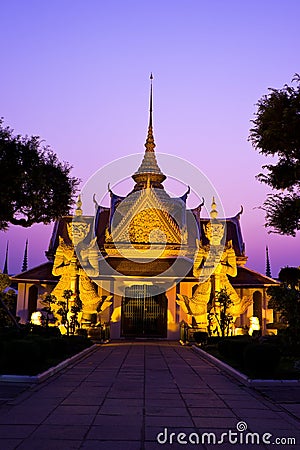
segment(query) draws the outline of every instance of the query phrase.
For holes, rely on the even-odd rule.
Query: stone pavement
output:
[[[0,450],[68,450],[72,449],[93,450],[149,450],[162,448],[171,449],[206,449],[219,448],[223,450],[230,448],[266,449],[274,448],[275,438],[296,438],[297,445],[286,445],[284,440],[276,448],[300,448],[300,429],[299,410],[291,411],[284,410],[280,404],[265,397],[253,389],[244,386],[204,360],[191,347],[183,347],[174,342],[135,341],[131,342],[116,342],[101,346],[97,350],[67,369],[39,385],[31,387],[0,406]],[[266,438],[271,444],[241,444],[249,432],[257,433],[256,438],[262,439],[263,433],[271,433]],[[228,444],[228,431],[231,430],[231,439],[238,439],[236,444]],[[223,444],[219,443],[222,433],[227,433],[223,438]],[[209,436],[211,444],[208,444],[208,436],[202,433],[214,433]],[[161,444],[156,441],[159,432]]]
[[[0,385],[0,405],[7,402],[8,401],[12,400],[23,392],[30,387],[30,384],[26,383],[20,383],[2,382],[1,380]]]

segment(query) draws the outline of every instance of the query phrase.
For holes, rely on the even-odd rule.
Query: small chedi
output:
[[[204,226],[204,232],[210,244],[204,246],[201,241],[197,240],[197,248],[194,259],[193,274],[198,280],[194,295],[191,297],[179,294],[177,302],[186,314],[192,316],[193,326],[206,332],[208,325],[208,315],[213,321],[213,316],[217,318],[221,316],[221,306],[218,297],[220,293],[225,293],[228,299],[226,307],[226,315],[231,318],[231,323],[235,322],[236,318],[245,312],[252,302],[251,298],[247,297],[241,299],[229,281],[228,276],[236,277],[237,273],[237,267],[236,256],[231,240],[223,244],[225,228],[221,221],[217,219],[218,214],[216,207],[215,199],[213,198],[210,216],[211,220]],[[220,320],[214,320],[215,332],[220,333]]]

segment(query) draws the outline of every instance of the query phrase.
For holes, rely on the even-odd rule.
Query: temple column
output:
[[[179,325],[176,321],[176,285],[174,284],[166,293],[166,294],[168,301],[167,322],[167,339],[172,340],[180,339],[179,338]]]

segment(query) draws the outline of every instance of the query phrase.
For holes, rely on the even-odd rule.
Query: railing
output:
[[[110,324],[108,323],[103,323],[103,324],[96,326],[95,326],[88,328],[88,337],[98,342],[105,343],[109,342],[110,338]]]

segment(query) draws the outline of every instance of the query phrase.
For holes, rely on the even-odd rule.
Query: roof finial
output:
[[[210,212],[210,215],[211,219],[216,219],[218,215],[218,210],[217,212],[216,206],[217,206],[215,201],[215,197],[213,197],[211,207],[212,208]]]
[[[153,87],[152,85],[153,75],[151,71],[150,78],[150,100],[149,117],[149,126],[153,126],[152,120],[153,110]]]
[[[153,94],[152,85],[153,75],[151,71],[150,78],[150,102],[149,117],[149,121],[148,132],[146,141],[145,145],[146,149],[146,152],[154,152],[155,145],[153,133],[153,117],[152,119],[153,111]]]
[[[77,199],[76,204],[75,216],[82,216],[82,207],[81,194],[79,194]]]

